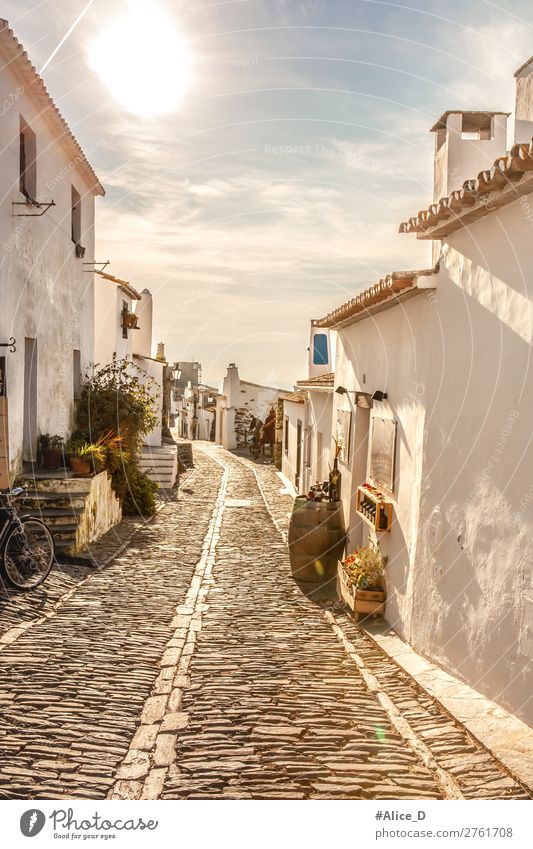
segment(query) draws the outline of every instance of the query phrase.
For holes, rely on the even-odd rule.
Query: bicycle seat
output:
[[[22,486],[18,486],[11,490],[9,494],[12,498],[16,498],[21,496],[22,495],[26,492],[26,488]]]

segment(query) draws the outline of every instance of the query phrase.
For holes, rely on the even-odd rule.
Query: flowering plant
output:
[[[382,590],[385,571],[384,567],[386,562],[379,551],[368,547],[362,547],[343,559],[342,564],[346,577],[348,586],[356,590]]]

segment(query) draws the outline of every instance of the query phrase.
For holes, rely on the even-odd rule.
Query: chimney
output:
[[[527,143],[531,142],[533,135],[533,56],[515,72],[516,86],[515,110],[514,143]]]
[[[163,362],[166,362],[165,351],[165,346],[163,342],[159,342],[157,345],[157,352],[156,359]]]
[[[446,111],[430,130],[435,133],[434,186],[434,202],[450,195],[452,191],[461,189],[466,179],[475,179],[480,171],[491,167],[497,157],[503,155],[507,148],[507,121],[510,113],[498,112]]]
[[[136,302],[135,313],[138,318],[139,329],[133,335],[133,353],[145,357],[151,357],[152,353],[152,334],[153,308],[152,295],[148,289],[144,289],[141,293],[141,300]]]

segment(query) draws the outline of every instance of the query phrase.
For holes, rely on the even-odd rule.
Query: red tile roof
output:
[[[419,278],[437,274],[438,266],[430,269],[411,271],[395,272],[383,278],[377,283],[345,303],[322,318],[313,322],[314,326],[335,328],[361,320],[395,305],[400,301],[430,287],[421,285],[417,282]]]
[[[303,388],[333,388],[334,384],[334,373],[329,373],[307,379],[297,381],[297,386]]]
[[[22,45],[11,30],[7,21],[0,18],[0,52],[6,59],[5,65],[13,64],[25,84],[25,91],[38,104],[42,115],[55,125],[58,136],[71,151],[72,156],[86,173],[93,192],[98,195],[104,195],[105,191],[79,144],[49,93],[43,80],[32,63]]]
[[[285,400],[294,402],[299,403],[305,403],[305,394],[297,392],[285,392],[279,395],[279,399],[285,401]]]
[[[480,171],[475,179],[465,181],[462,188],[441,199],[400,225],[399,233],[416,233],[419,239],[439,239],[487,215],[516,200],[521,196],[533,192],[533,140],[529,143],[515,144],[510,151],[496,159],[491,169]]]

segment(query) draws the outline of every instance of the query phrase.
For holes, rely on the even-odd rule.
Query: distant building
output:
[[[216,406],[216,442],[229,450],[246,445],[250,437],[250,425],[256,418],[264,423],[271,408],[275,409],[279,397],[285,390],[241,380],[237,366],[233,363],[228,366],[227,373],[224,379],[222,393],[217,399]]]

